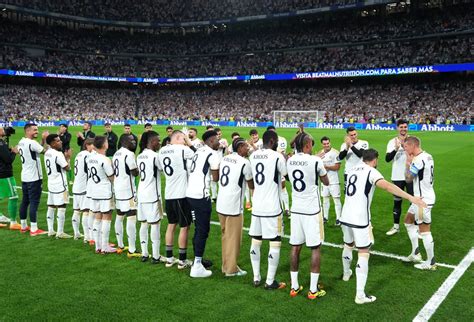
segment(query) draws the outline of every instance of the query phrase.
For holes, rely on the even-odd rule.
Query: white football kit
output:
[[[140,178],[137,192],[138,206],[137,216],[139,221],[146,221],[151,224],[159,222],[161,219],[162,214],[161,197],[161,184],[159,166],[158,153],[146,148],[137,158],[137,162],[139,173],[139,178]]]
[[[411,204],[408,212],[414,214],[415,220],[417,224],[425,223],[426,224],[431,224],[431,208],[434,206],[436,198],[433,187],[434,181],[434,161],[432,156],[426,152],[423,151],[412,160],[409,171],[414,177],[413,184],[414,192],[414,196],[422,198],[428,206],[427,208],[419,209],[418,205]]]
[[[182,199],[186,197],[186,189],[188,180],[187,167],[187,162],[193,157],[194,153],[189,147],[182,145],[167,145],[159,150],[158,156],[159,164],[159,169],[164,173],[166,181],[165,190],[165,200]]]
[[[361,161],[362,161],[362,158],[357,156],[352,150],[351,147],[347,152],[346,158],[345,169],[344,174],[348,174],[346,173],[355,166]],[[369,143],[366,141],[362,140],[358,140],[353,146],[357,149],[361,149],[366,150],[369,148]],[[346,148],[346,144],[342,143],[340,150],[341,151],[345,150]]]
[[[372,233],[370,208],[375,189],[376,182],[380,180],[384,179],[381,173],[376,169],[371,167],[365,163],[361,162],[356,166],[352,168],[347,174],[347,181],[346,186],[345,199],[340,220],[342,227],[344,238],[344,243],[349,244],[355,242],[356,248],[366,248],[371,246],[374,242]]]
[[[136,170],[137,166],[134,153],[126,148],[122,147],[114,154],[112,161],[115,176],[114,183],[114,190],[116,205],[116,209],[120,210],[123,214],[136,209],[136,194],[135,179],[131,172],[132,170]]]
[[[205,145],[196,151],[191,160],[188,161],[188,168],[189,172],[188,185],[186,191],[186,197],[194,199],[202,199],[210,197],[210,184],[211,180],[210,175],[210,170],[219,170],[219,158],[216,151],[212,150],[209,146]]]
[[[67,162],[63,153],[59,151],[55,150],[51,148],[47,150],[44,157],[45,167],[48,179],[48,199],[47,206],[61,206],[69,203],[69,199],[67,187],[67,180],[66,171],[63,169],[68,166],[68,162]]]
[[[97,153],[91,153],[87,159],[88,176],[87,185],[87,197],[89,198],[90,208],[91,211],[104,213],[109,212],[114,208],[113,202],[112,183],[109,178],[114,175],[111,160],[104,155]]]
[[[252,179],[252,173],[249,160],[245,159],[235,152],[224,157],[221,161],[219,171],[219,194],[217,198],[216,209],[217,212],[222,215],[233,216],[237,216],[243,213],[243,209],[244,195],[247,181]]]
[[[405,151],[402,144],[401,144],[394,157],[392,166],[391,179],[393,181],[405,181],[406,155]],[[390,153],[395,150],[396,144],[396,140],[399,138],[393,138],[388,142],[387,146],[386,153]]]
[[[21,177],[21,182],[32,182],[40,180],[43,178],[40,156],[44,149],[38,142],[25,137],[20,140],[18,144],[18,148],[20,159],[22,164]]]
[[[191,143],[194,148],[198,149],[204,146],[205,145],[200,139],[196,137],[195,139],[191,140]]]
[[[321,189],[321,193],[322,197],[327,197],[331,196],[334,198],[339,198],[341,195],[340,190],[340,186],[339,175],[338,171],[332,170],[327,170],[327,174],[329,182],[328,186],[323,185]],[[336,164],[340,164],[341,162],[338,157],[339,152],[333,148],[329,151],[324,153],[322,160],[325,166],[333,166]],[[325,152],[324,151],[319,152]]]
[[[89,209],[88,197],[86,197],[87,183],[88,174],[87,167],[87,159],[90,154],[87,150],[83,150],[77,154],[74,163],[74,181],[72,189],[73,195],[73,209],[83,211]]]
[[[280,199],[282,176],[287,175],[287,169],[284,157],[279,153],[270,149],[261,149],[254,152],[249,158],[254,179],[255,188],[253,196],[252,215],[249,235],[256,237],[260,236],[264,239],[274,239],[281,236],[283,230],[282,221],[282,212]]]

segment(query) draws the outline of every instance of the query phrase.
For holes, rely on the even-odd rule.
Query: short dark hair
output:
[[[167,125],[166,130],[173,130],[173,127],[172,126],[168,126]]]
[[[409,122],[407,120],[403,119],[398,119],[396,123],[397,127],[401,125],[402,124],[407,124],[408,126]]]
[[[109,122],[107,122],[103,125],[106,126],[111,126],[111,123]]]
[[[362,154],[362,158],[364,162],[369,162],[374,160],[378,158],[379,156],[378,151],[372,148],[370,148],[366,150],[363,150]]]
[[[93,143],[95,148],[98,149],[102,149],[107,141],[107,137],[105,136],[96,136],[94,139],[94,143]]]
[[[330,138],[326,136],[323,136],[320,140],[321,144],[323,141],[330,141]]]
[[[209,130],[205,132],[202,136],[202,140],[205,142],[209,139],[214,136],[217,136],[218,135],[216,131],[214,130]]]
[[[59,137],[59,135],[55,134],[49,134],[46,138],[46,142],[48,145],[52,145],[51,144],[55,139]]]
[[[148,146],[152,139],[159,137],[159,134],[157,132],[153,131],[149,131],[145,133],[144,134],[142,137],[142,141],[144,136],[145,137],[145,141],[144,141],[146,145],[144,146]]]
[[[214,126],[212,125],[207,125],[206,128],[206,130],[213,129],[214,129]]]
[[[258,133],[258,131],[256,129],[252,129],[249,131],[249,135],[259,134]]]
[[[238,132],[234,132],[231,134],[231,138],[235,137],[236,136],[240,137],[240,134]]]
[[[62,126],[66,128],[67,129],[68,128],[68,124],[64,123],[62,123],[58,126]]]
[[[85,149],[87,145],[93,145],[94,143],[94,138],[89,138],[85,140],[83,144],[83,148]]]
[[[24,127],[24,129],[25,131],[31,127],[36,126],[38,125],[34,123],[27,123]]]
[[[294,140],[295,148],[298,152],[302,152],[305,145],[310,141],[314,142],[310,135],[308,133],[304,132],[302,132],[297,135]]]
[[[124,127],[130,127],[132,126],[128,123],[126,123],[125,122]]]
[[[196,128],[189,128],[189,130],[192,130],[196,132],[197,135],[198,131]]]
[[[246,140],[242,138],[236,138],[232,143],[232,148],[233,152],[237,152],[240,145],[245,144],[246,142]]]
[[[353,132],[351,131],[356,131],[356,128],[354,126],[350,126],[346,129],[346,133]]]
[[[84,122],[84,124],[88,124],[91,128],[92,127],[92,123],[88,121]]]
[[[213,129],[217,132],[222,132],[222,130],[218,127],[217,127]]]
[[[153,125],[151,123],[147,123],[143,126],[145,127],[143,128],[150,127]]]
[[[264,145],[268,145],[272,139],[276,142],[278,141],[278,136],[276,132],[272,130],[264,132],[262,139]]]
[[[275,126],[271,125],[267,127],[267,130],[276,130]]]

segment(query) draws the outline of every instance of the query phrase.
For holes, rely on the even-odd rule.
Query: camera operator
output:
[[[8,211],[9,219],[4,216],[0,216],[0,221],[5,222],[10,222],[10,230],[20,230],[21,226],[16,220],[18,208],[18,195],[16,189],[16,182],[13,173],[13,163],[18,152],[17,147],[9,148],[9,137],[16,132],[13,128],[9,127],[4,128],[0,126],[0,199],[8,198]]]

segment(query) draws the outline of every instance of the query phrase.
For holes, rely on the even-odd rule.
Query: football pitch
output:
[[[431,320],[472,321],[474,317],[473,303],[474,271],[470,266],[463,275],[462,270],[474,257],[468,254],[473,246],[474,154],[474,134],[468,133],[411,132],[422,139],[422,148],[433,155],[435,163],[435,180],[436,204],[432,212],[432,231],[435,244],[435,259],[440,265],[436,271],[420,271],[400,260],[400,256],[407,256],[412,249],[403,224],[399,234],[389,237],[384,234],[392,225],[392,196],[381,190],[376,191],[372,205],[372,222],[375,241],[370,259],[366,292],[377,297],[376,303],[361,305],[354,304],[356,283],[354,274],[349,282],[343,282],[341,257],[342,231],[334,225],[335,217],[333,203],[325,231],[325,244],[322,248],[322,256],[320,280],[328,294],[324,297],[311,301],[305,297],[309,287],[310,250],[302,249],[299,279],[304,288],[303,295],[293,298],[289,297],[289,285],[285,290],[271,291],[253,287],[249,254],[250,240],[245,230],[239,266],[250,273],[244,277],[225,278],[220,270],[221,256],[220,232],[217,215],[213,212],[211,230],[204,256],[214,262],[212,277],[205,279],[191,279],[189,272],[129,259],[124,255],[96,255],[90,246],[74,240],[58,240],[44,236],[34,237],[5,229],[0,230],[1,295],[0,320],[269,320],[339,320],[372,321],[389,320],[406,321],[413,320],[420,313],[433,314]],[[359,131],[359,138],[368,141],[371,147],[379,151],[379,170],[389,181],[391,165],[384,161],[387,141],[396,135],[395,131]],[[289,261],[290,246],[284,237],[276,280],[290,282]],[[339,149],[346,133],[342,130],[310,130],[319,149],[319,139],[325,135],[330,137],[334,148]],[[39,227],[46,230],[46,194],[41,200],[38,216]],[[230,141],[230,134],[235,131],[248,138],[249,128],[222,128],[224,137]],[[263,243],[261,275],[266,276],[268,243]],[[82,127],[69,127],[72,137],[71,147],[78,152],[75,135]],[[165,254],[164,237],[167,221],[165,217],[161,226],[161,255]],[[278,129],[278,134],[287,138],[289,143],[296,129]],[[72,205],[68,205],[66,232],[71,233]],[[11,139],[11,145],[16,145],[24,131],[18,127],[17,132]],[[20,186],[20,162],[18,157],[14,169],[17,182]],[[163,139],[166,135],[164,126],[154,126]],[[250,214],[246,210],[244,227],[250,227]],[[285,235],[289,235],[289,220],[285,218]],[[95,134],[103,134],[103,127],[93,127]],[[142,132],[142,126],[131,128],[136,135]],[[122,134],[122,126],[113,126],[116,134]],[[6,199],[1,202],[1,212],[6,212]],[[44,130],[56,133],[56,128],[40,128],[40,132]],[[193,258],[191,241],[187,258]],[[421,255],[427,256],[420,240]],[[358,257],[354,251],[353,270]],[[403,211],[407,211],[408,203],[403,202]],[[113,224],[110,241],[114,241]],[[48,190],[44,179],[43,191]],[[453,287],[446,298],[448,287]],[[199,137],[205,129],[199,128]],[[260,137],[265,129],[259,129]],[[190,240],[194,230],[192,226]]]

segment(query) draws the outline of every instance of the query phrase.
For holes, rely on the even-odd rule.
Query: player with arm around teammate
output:
[[[127,219],[126,228],[128,240],[128,250],[127,255],[129,258],[140,257],[141,255],[136,249],[136,226],[137,198],[135,182],[135,177],[138,176],[138,168],[136,162],[134,153],[137,143],[134,136],[130,135],[123,135],[121,142],[121,147],[114,153],[112,161],[115,176],[114,183],[114,188],[115,204],[117,212],[115,223],[115,231],[117,242],[117,253],[121,253],[125,250],[123,232],[123,221],[126,216]]]
[[[429,205],[425,208],[421,208],[416,204],[412,204],[408,210],[405,220],[405,224],[410,241],[412,245],[412,253],[407,257],[407,261],[416,263],[415,268],[422,270],[436,270],[437,267],[434,256],[434,241],[430,230],[431,224],[431,210],[435,203],[436,196],[433,188],[434,178],[434,161],[432,156],[422,149],[420,139],[416,137],[411,136],[405,139],[404,148],[407,155],[405,176],[407,183],[413,182],[414,195],[422,199]],[[422,258],[418,246],[418,235],[416,225],[418,225],[419,229],[427,255],[426,261],[422,262]]]
[[[252,213],[249,235],[252,239],[251,244],[250,255],[253,272],[253,282],[255,287],[259,286],[261,282],[260,267],[261,247],[263,240],[268,240],[270,245],[268,257],[268,271],[265,285],[265,289],[270,290],[280,289],[286,287],[286,283],[278,282],[275,277],[279,262],[281,245],[281,237],[283,233],[283,220],[280,195],[281,189],[281,177],[287,174],[286,162],[282,154],[276,152],[278,144],[278,136],[276,132],[272,131],[266,131],[263,136],[263,148],[253,152],[249,159],[251,164],[255,187],[254,191]]]
[[[222,256],[222,271],[226,277],[243,276],[248,273],[238,266],[238,260],[240,253],[242,239],[243,213],[244,191],[247,185],[252,189],[254,188],[250,163],[247,157],[249,149],[248,143],[243,138],[237,138],[233,143],[233,153],[224,157],[220,163],[219,174],[219,194],[217,199],[216,208],[221,226]]]
[[[420,207],[426,207],[425,202],[420,198],[411,196],[393,184],[386,181],[377,169],[378,153],[375,149],[368,149],[363,152],[362,161],[347,172],[347,182],[345,194],[345,199],[340,220],[342,226],[344,245],[342,254],[343,272],[343,280],[348,281],[352,274],[351,266],[352,258],[352,251],[355,245],[358,249],[358,260],[356,268],[356,280],[357,288],[355,300],[356,304],[364,304],[376,301],[376,296],[366,295],[365,288],[368,274],[369,250],[374,242],[371,223],[371,215],[370,208],[375,188],[378,187],[402,198],[406,199]]]
[[[66,151],[63,155],[62,150],[62,142],[58,134],[49,134],[46,139],[46,143],[51,147],[46,151],[44,159],[48,180],[47,222],[48,228],[48,236],[54,236],[58,239],[63,239],[72,238],[73,236],[65,233],[64,230],[66,207],[69,202],[69,199],[67,183],[67,172],[70,168],[69,162],[70,156],[70,150]],[[54,216],[57,209],[57,234],[54,230]]]
[[[168,224],[165,237],[166,247],[166,262],[165,266],[168,268],[173,267],[176,263],[178,269],[183,269],[191,267],[192,262],[187,259],[188,234],[192,222],[192,218],[190,206],[186,198],[186,189],[188,185],[187,162],[193,157],[194,153],[192,149],[186,145],[186,135],[180,131],[173,131],[170,137],[170,144],[161,148],[158,155],[160,170],[164,173],[166,181],[165,188],[165,209],[167,214]],[[179,254],[179,259],[175,259],[173,255],[174,236],[176,228],[179,223],[180,228],[178,240]]]
[[[318,283],[320,271],[320,247],[324,239],[324,229],[319,190],[319,179],[326,187],[329,183],[327,173],[322,160],[317,156],[312,155],[313,139],[309,134],[302,132],[295,140],[295,145],[298,152],[287,160],[287,165],[288,175],[293,188],[291,212],[291,227],[290,244],[292,245],[290,270],[291,280],[291,285],[290,296],[295,297],[302,291],[303,287],[299,285],[298,278],[298,274],[300,254],[303,243],[311,249],[311,265],[310,288],[307,296],[310,301],[323,296],[327,293],[318,287]]]

